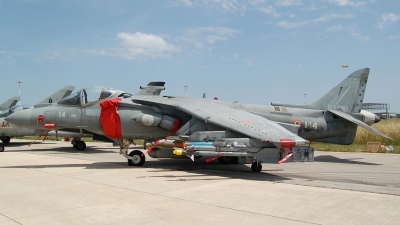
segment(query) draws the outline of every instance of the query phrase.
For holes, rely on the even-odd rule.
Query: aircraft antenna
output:
[[[19,88],[19,105],[21,105],[21,96],[20,87],[22,82],[19,80],[18,79],[18,83],[17,81]]]
[[[187,90],[188,86],[187,85],[183,86],[185,87],[185,95],[187,98]]]

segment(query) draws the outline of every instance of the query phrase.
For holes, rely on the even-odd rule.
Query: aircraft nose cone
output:
[[[29,126],[30,124],[31,113],[30,110],[20,110],[22,111],[17,111],[10,115],[5,118],[6,121],[12,124],[19,126]]]
[[[374,123],[377,123],[381,120],[380,117],[379,118],[376,114],[375,117]]]

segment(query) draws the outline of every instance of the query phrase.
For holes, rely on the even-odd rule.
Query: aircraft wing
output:
[[[309,142],[276,123],[260,116],[238,109],[230,107],[227,105],[221,104],[217,101],[209,100],[202,100],[182,98],[177,99],[175,98],[159,98],[149,99],[142,98],[139,103],[153,105],[158,104],[171,106],[195,117],[200,120],[240,133],[249,137],[260,141],[272,143],[278,147],[281,147],[281,139],[289,138],[293,140],[295,145],[305,144]]]
[[[1,104],[0,105],[0,110],[4,110],[5,109],[10,108],[16,105],[19,100],[19,97],[17,96],[13,96],[15,97],[12,97],[6,101]]]
[[[342,118],[360,126],[376,134],[391,140],[393,140],[393,139],[379,131],[363,122],[355,118],[348,114],[341,111],[335,110],[327,110],[330,112]]]

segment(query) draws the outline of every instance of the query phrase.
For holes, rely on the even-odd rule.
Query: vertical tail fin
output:
[[[302,105],[282,103],[272,102],[271,105],[276,106],[284,106],[296,108],[304,108],[322,110],[337,110],[348,113],[360,113],[363,101],[370,69],[369,68],[365,68],[356,71],[351,74],[321,98],[309,104]]]
[[[55,92],[49,96],[45,98],[34,106],[35,108],[42,107],[55,103],[65,97],[71,94],[72,92],[75,88],[76,87],[68,85],[64,87]]]
[[[0,110],[4,110],[5,109],[10,108],[16,105],[19,100],[19,97],[17,96],[13,96],[15,97],[12,97],[6,101],[1,104],[0,105]]]
[[[330,109],[342,111],[348,113],[360,113],[364,97],[367,81],[369,74],[370,68],[366,68],[355,71],[351,74],[335,87],[322,97],[308,105],[308,108],[317,109]]]

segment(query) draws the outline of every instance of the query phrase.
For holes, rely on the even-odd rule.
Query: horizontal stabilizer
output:
[[[140,88],[141,90],[137,93],[134,95],[160,95],[161,91],[165,90],[165,86],[164,88],[165,82],[159,81],[154,81],[147,84],[149,85],[146,86],[140,86]]]
[[[357,119],[346,113],[336,110],[327,110],[330,112],[342,118],[360,126],[376,134],[388,139],[393,140],[393,139],[379,131],[363,122]]]

